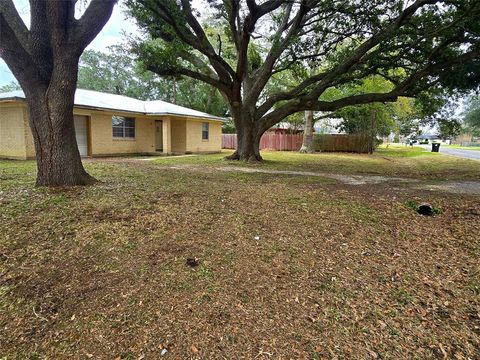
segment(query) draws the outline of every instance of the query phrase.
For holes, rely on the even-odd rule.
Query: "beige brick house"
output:
[[[74,118],[77,141],[81,156],[103,156],[145,154],[178,154],[208,152],[217,152],[221,150],[221,127],[223,119],[218,117],[162,101],[143,101],[123,96],[78,89],[75,96]],[[27,159],[36,157],[33,140],[28,121],[28,113],[24,95],[22,90],[0,94],[0,158]]]

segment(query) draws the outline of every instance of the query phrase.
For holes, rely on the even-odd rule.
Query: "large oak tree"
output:
[[[205,1],[203,9],[194,9],[190,0],[127,0],[131,13],[145,31],[146,37],[136,48],[142,60],[149,69],[160,75],[192,77],[218,88],[227,101],[238,132],[238,148],[231,159],[260,160],[259,139],[267,129],[293,113],[306,110],[333,111],[346,106],[366,103],[395,101],[399,96],[414,96],[433,87],[462,88],[468,87],[479,80],[480,1],[476,0],[427,0],[405,1],[377,0],[221,0]],[[390,81],[391,89],[387,92],[362,93],[326,100],[323,96],[328,89],[356,82],[372,75],[379,75]],[[276,76],[300,64],[311,63],[316,70],[301,79],[294,85],[270,91],[268,85]],[[215,20],[208,25],[205,21],[206,15]],[[213,26],[222,34],[207,31]]]
[[[26,26],[16,9],[12,0],[0,0],[0,56],[7,64],[25,93],[29,112],[30,126],[34,140],[38,170],[37,185],[55,186],[64,185],[83,185],[91,183],[95,180],[84,170],[76,142],[73,116],[74,96],[76,88],[79,59],[84,50],[101,30],[110,17],[116,0],[92,0],[79,19],[75,18],[75,13],[77,0],[30,0],[30,27]]]

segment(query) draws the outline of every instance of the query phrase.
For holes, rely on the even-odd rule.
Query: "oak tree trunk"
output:
[[[38,173],[36,182],[36,186],[60,186],[87,185],[96,181],[86,172],[82,164],[75,133],[73,111],[76,86],[78,63],[75,59],[63,59],[62,65],[57,65],[53,72],[49,87],[30,85],[25,89],[29,114],[29,122],[33,137],[35,147]]]
[[[316,151],[315,150],[313,142],[313,111],[305,111],[305,123],[303,137],[303,141],[302,146],[300,150],[300,153],[313,153]]]
[[[263,160],[260,154],[259,147],[260,149],[260,139],[263,134],[263,131],[259,130],[257,125],[252,116],[248,115],[252,112],[241,110],[237,112],[232,112],[237,131],[237,148],[234,153],[225,158],[229,160],[240,160],[252,162],[257,162]]]
[[[81,17],[75,18],[75,5],[78,0],[46,1],[30,1],[30,27],[26,26],[19,14],[12,0],[0,0],[0,56],[6,63],[20,84],[24,92],[29,112],[29,123],[33,137],[36,154],[38,171],[36,185],[41,186],[66,186],[90,184],[95,181],[83,168],[76,141],[73,115],[74,99],[77,82],[79,59],[85,49],[102,29],[110,17],[117,0],[91,0]]]

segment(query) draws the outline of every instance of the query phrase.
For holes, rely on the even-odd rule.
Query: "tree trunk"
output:
[[[60,186],[87,185],[92,183],[96,180],[88,174],[83,167],[76,140],[73,115],[74,97],[76,86],[76,67],[71,65],[59,66],[54,72],[50,85],[47,89],[40,86],[36,87],[32,86],[26,90],[26,95],[29,113],[29,121],[34,141],[38,170],[36,186]]]
[[[38,173],[37,178],[37,186],[60,186],[85,185],[94,182],[93,178],[87,174],[83,167],[76,141],[73,114],[74,98],[77,82],[79,59],[85,49],[102,29],[110,17],[117,0],[91,0],[81,17],[75,18],[75,0],[55,1],[30,1],[30,18],[31,26],[27,27],[19,15],[12,1],[0,0],[0,57],[5,61],[24,91],[29,111],[29,121],[36,152]]]
[[[305,111],[305,123],[303,137],[303,141],[302,146],[300,150],[300,153],[315,153],[315,150],[313,142],[313,111]]]
[[[216,88],[212,86],[209,93],[207,100],[205,111],[207,113],[211,113],[212,111],[212,106],[213,100],[215,96],[217,90]]]
[[[248,115],[254,112],[242,110],[240,111],[232,111],[233,118],[237,129],[237,150],[231,155],[225,158],[229,160],[240,160],[252,162],[257,162],[263,160],[260,154],[259,147],[260,149],[260,139],[263,134],[263,131],[259,130],[252,116]]]
[[[172,85],[173,91],[172,95],[173,97],[172,102],[173,104],[177,104],[177,82],[176,78],[173,78],[173,87]]]
[[[371,112],[371,124],[370,135],[369,154],[373,154],[375,148],[376,130],[375,131],[376,124],[375,126],[376,120],[376,112],[377,111],[373,110]]]

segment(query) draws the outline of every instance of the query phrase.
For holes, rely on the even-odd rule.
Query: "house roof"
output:
[[[435,139],[439,139],[439,136],[434,134],[423,134],[418,136],[417,135],[417,139],[426,139],[430,140]]]
[[[77,89],[75,95],[75,106],[88,108],[112,110],[126,112],[139,113],[147,115],[158,115],[181,116],[186,116],[212,120],[223,121],[223,118],[159,100],[153,101],[144,101],[129,97],[120,95],[105,93],[89,90]],[[0,100],[16,100],[25,101],[25,96],[22,90],[12,91],[13,92],[0,93]]]

